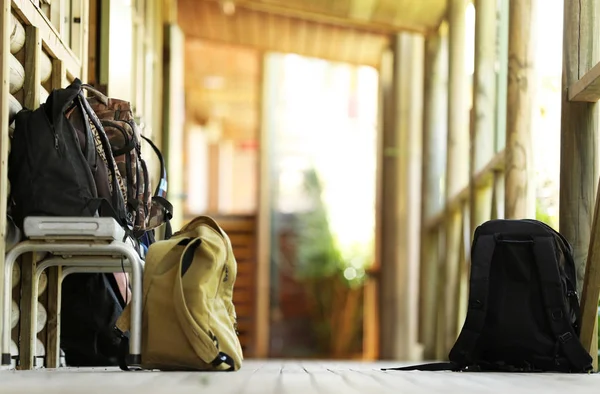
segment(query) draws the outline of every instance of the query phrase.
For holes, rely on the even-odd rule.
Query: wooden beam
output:
[[[511,0],[509,4],[509,53],[507,99],[507,123],[506,156],[505,215],[507,219],[518,219],[535,217],[535,191],[533,161],[533,144],[531,132],[532,106],[534,96],[534,60],[536,43],[534,34],[535,26],[536,0]]]
[[[568,97],[569,101],[582,102],[597,102],[600,98],[600,61],[594,67],[568,88]]]
[[[559,213],[560,231],[573,246],[577,277],[578,292],[584,291],[581,298],[582,314],[581,342],[588,349],[594,361],[594,369],[597,370],[597,330],[598,282],[597,273],[599,266],[596,243],[598,235],[596,231],[597,221],[593,216],[598,214],[598,210],[593,214],[594,200],[598,186],[599,167],[598,144],[598,109],[595,103],[569,101],[569,89],[598,62],[600,55],[595,41],[599,35],[598,26],[596,1],[585,0],[578,2],[564,1],[562,106],[561,119],[561,135],[560,200]],[[596,204],[600,203],[596,196]]]
[[[473,117],[471,141],[470,146],[470,170],[471,182],[469,211],[470,215],[469,231],[472,235],[476,227],[482,223],[490,219],[490,213],[492,194],[492,179],[484,185],[477,185],[473,179],[482,168],[494,157],[495,141],[496,75],[495,71],[497,30],[496,15],[496,0],[475,0],[475,63],[473,83]]]
[[[383,34],[392,34],[400,32],[410,32],[423,34],[427,33],[429,29],[425,26],[413,24],[405,24],[399,25],[377,22],[366,21],[357,19],[352,19],[313,11],[293,9],[289,7],[276,4],[259,2],[248,0],[235,0],[236,7],[270,14],[307,20],[330,25],[352,28],[364,31]],[[179,3],[184,4],[192,4],[196,5],[196,0]],[[205,1],[218,2],[221,0],[206,0]]]
[[[74,76],[81,76],[81,62],[62,40],[57,31],[47,17],[42,13],[41,9],[35,7],[31,0],[11,0],[13,9],[18,16],[28,25],[36,26],[40,31],[40,36],[42,41],[43,47],[52,57],[61,59],[64,61],[67,71]]]
[[[493,159],[480,171],[474,176],[472,181],[476,188],[486,187],[490,179],[495,179],[497,173],[501,177],[504,169],[504,150],[495,155]],[[462,189],[448,200],[446,201],[446,210],[454,210],[463,202],[469,198],[471,184]],[[444,219],[445,212],[441,211],[427,217],[425,221],[424,226],[428,228],[432,228],[439,225]],[[502,206],[505,204],[502,201]]]
[[[10,34],[10,23],[11,13],[10,4],[4,1],[0,7],[0,276],[3,276],[6,247],[7,205],[7,199],[9,191],[8,178],[8,158],[10,146],[9,129],[9,109],[10,105],[9,80]],[[0,305],[3,305],[3,280],[0,280]],[[2,327],[0,324],[0,336],[4,328],[10,330],[10,327]]]

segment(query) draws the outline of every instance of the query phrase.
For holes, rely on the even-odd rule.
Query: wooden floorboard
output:
[[[309,361],[254,361],[246,361],[241,370],[233,373],[199,373],[177,372],[123,372],[113,369],[73,369],[22,371],[0,371],[0,394],[24,393],[105,394],[127,393],[133,394],[177,393],[250,394],[322,394],[437,393],[455,394],[474,393],[530,393],[540,389],[544,394],[557,393],[597,393],[600,386],[600,375],[468,373],[409,371],[411,372],[381,371],[381,367],[396,366],[400,363],[372,363]]]

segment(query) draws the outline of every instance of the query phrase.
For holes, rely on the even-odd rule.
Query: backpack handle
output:
[[[95,88],[88,84],[81,84],[81,88],[86,90],[91,93],[99,99],[104,105],[108,105],[108,97],[101,92]]]

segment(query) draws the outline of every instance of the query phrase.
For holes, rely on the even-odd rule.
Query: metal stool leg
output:
[[[2,309],[2,322],[1,361],[1,365],[11,365],[10,343],[11,323],[11,299],[13,266],[18,257],[23,254],[31,251],[31,244],[24,242],[17,245],[8,252],[5,257],[4,276],[3,302]]]
[[[141,365],[141,339],[142,317],[142,291],[143,269],[143,263],[137,252],[124,244],[114,244],[119,248],[122,254],[127,257],[131,265],[132,277],[131,321],[130,326],[130,351],[128,363],[132,365]]]

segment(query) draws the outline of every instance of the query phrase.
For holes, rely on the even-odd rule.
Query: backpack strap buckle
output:
[[[558,336],[558,338],[561,343],[565,343],[569,341],[573,338],[573,335],[570,333],[572,332],[566,332],[562,334]]]

